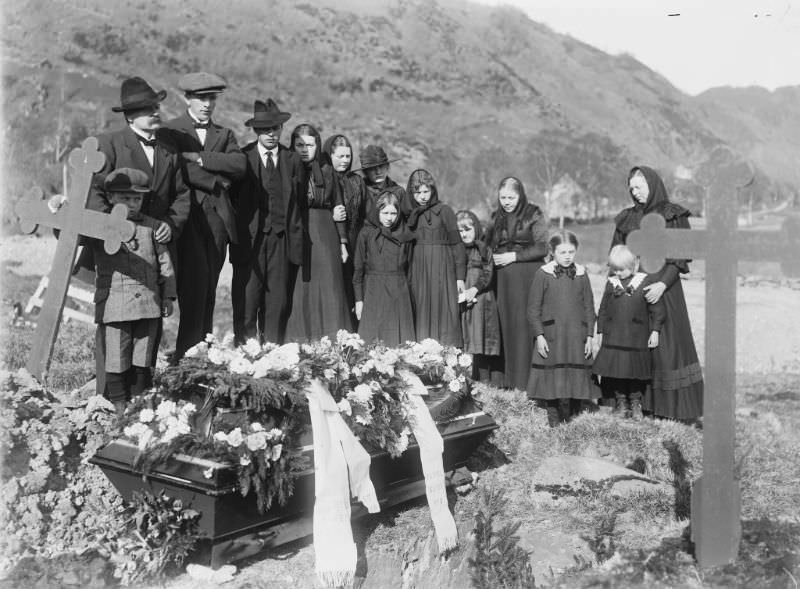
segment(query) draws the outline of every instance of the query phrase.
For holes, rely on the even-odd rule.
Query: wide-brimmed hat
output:
[[[366,147],[359,151],[359,158],[360,168],[356,171],[368,169],[397,161],[402,158],[387,159],[388,158],[385,152],[381,147],[374,145],[367,145]]]
[[[179,79],[178,84],[179,89],[188,94],[201,95],[218,94],[224,91],[227,86],[226,81],[219,76],[211,73],[203,72],[194,72],[186,74]]]
[[[107,192],[132,192],[143,193],[150,192],[150,182],[146,173],[138,169],[123,167],[125,168],[119,168],[109,173],[104,180],[103,184],[104,188]]]
[[[158,105],[168,95],[164,89],[156,93],[151,86],[141,77],[133,77],[127,79],[122,82],[120,93],[120,106],[114,106],[111,110],[115,112],[122,112],[136,110],[150,107]]]
[[[266,102],[255,100],[254,105],[254,114],[253,118],[247,120],[244,124],[255,129],[271,127],[283,124],[291,118],[291,113],[281,111],[275,102],[269,97]]]

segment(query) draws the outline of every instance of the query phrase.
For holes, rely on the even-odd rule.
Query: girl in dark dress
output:
[[[353,283],[356,301],[355,310],[359,323],[358,334],[367,342],[378,340],[389,346],[396,346],[416,339],[413,320],[413,312],[407,274],[409,258],[413,237],[405,228],[399,212],[399,199],[388,191],[379,198],[375,211],[377,219],[362,230],[358,237],[355,255]]]
[[[643,405],[645,410],[660,416],[685,420],[692,420],[702,415],[704,382],[691,330],[680,274],[688,272],[688,260],[669,259],[660,270],[650,275],[652,283],[645,288],[645,297],[650,304],[663,299],[666,316],[660,335],[659,344],[652,352],[653,367],[652,384],[646,390]],[[639,228],[642,217],[650,213],[660,214],[665,220],[667,228],[690,229],[688,218],[690,213],[687,209],[669,201],[663,181],[653,169],[643,166],[633,167],[628,176],[628,183],[634,206],[623,210],[615,219],[616,228],[611,246],[625,243],[629,234]]]
[[[345,250],[341,242],[332,214],[333,206],[343,204],[335,201],[332,179],[333,167],[328,157],[320,158],[321,150],[319,133],[311,125],[303,124],[294,129],[291,140],[293,149],[299,153],[302,160],[309,169],[308,204],[308,229],[310,244],[310,257],[308,261],[310,280],[304,281],[301,275],[297,276],[293,296],[291,311],[286,330],[286,341],[305,341],[327,336],[332,337],[341,329],[352,330],[351,316],[348,306],[342,266]]]
[[[408,181],[407,193],[416,207],[409,213],[408,224],[416,239],[410,266],[410,277],[415,319],[415,329],[418,340],[432,338],[444,345],[463,347],[459,309],[459,295],[464,289],[464,281],[466,274],[466,253],[459,234],[455,215],[451,208],[439,201],[435,181],[429,172],[420,169],[413,172]]]
[[[479,219],[472,211],[465,210],[457,212],[456,216],[459,232],[467,253],[467,272],[461,308],[462,329],[464,340],[464,351],[473,355],[473,378],[500,386],[503,385],[502,359],[500,355],[500,332],[496,301],[493,293],[494,273],[491,251],[482,240],[482,229]]]
[[[652,278],[638,271],[638,260],[626,245],[616,245],[610,250],[608,263],[611,274],[607,281],[598,314],[597,327],[597,337],[600,347],[593,366],[593,373],[601,377],[601,386],[604,399],[613,399],[616,405],[615,412],[624,416],[629,409],[634,420],[642,419],[642,400],[645,389],[652,376],[651,349],[658,347],[659,335],[665,316],[664,304],[662,300],[652,304],[647,303],[644,289],[652,282]]]
[[[525,390],[528,382],[533,346],[533,337],[526,322],[522,318],[522,309],[527,308],[529,291],[536,271],[542,264],[547,252],[548,222],[539,207],[527,201],[523,185],[517,178],[507,177],[501,181],[498,190],[498,208],[494,214],[486,244],[492,249],[495,269],[498,313],[500,321],[506,387]]]
[[[579,409],[581,400],[599,398],[600,392],[591,379],[592,338],[594,331],[595,318],[593,295],[588,275],[584,267],[573,262],[578,246],[577,236],[570,232],[562,232],[553,236],[548,243],[554,259],[536,271],[529,295],[527,310],[528,321],[535,343],[527,389],[528,398],[546,401],[548,422],[551,427],[565,421]]]

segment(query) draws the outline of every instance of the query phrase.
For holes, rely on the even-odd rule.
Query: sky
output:
[[[678,88],[690,94],[696,94],[715,86],[762,86],[770,90],[786,85],[800,85],[800,0],[476,0],[482,4],[516,6],[524,10],[531,19],[545,24],[557,32],[567,34],[611,54],[627,53],[664,76]]]

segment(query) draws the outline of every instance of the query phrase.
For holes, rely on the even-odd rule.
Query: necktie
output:
[[[204,122],[205,123],[198,122],[194,121],[196,122],[193,122],[193,127],[196,129],[208,129],[209,125],[210,125],[210,121]]]
[[[268,178],[275,170],[275,165],[273,161],[273,157],[272,153],[268,151],[266,154],[266,167]]]
[[[151,139],[147,139],[144,137],[138,134],[136,134],[138,140],[144,145],[150,147],[155,147],[156,145],[156,140],[155,138]]]

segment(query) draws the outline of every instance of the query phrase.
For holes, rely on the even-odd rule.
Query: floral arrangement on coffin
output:
[[[341,330],[334,340],[326,337],[308,344],[262,344],[252,339],[242,346],[234,346],[231,335],[220,341],[212,335],[189,351],[178,365],[165,367],[159,372],[153,392],[135,400],[126,413],[123,435],[138,445],[139,451],[134,466],[146,473],[178,453],[237,465],[239,488],[243,495],[256,492],[259,510],[267,511],[275,500],[282,505],[292,494],[295,475],[308,466],[300,451],[299,437],[309,424],[305,389],[313,378],[326,384],[347,424],[364,445],[382,449],[397,457],[407,449],[411,430],[408,394],[410,386],[402,374],[409,371],[431,385],[448,388],[452,393],[469,394],[471,356],[430,339],[391,348],[378,344],[367,344],[357,335]],[[214,471],[203,473],[210,479]]]

